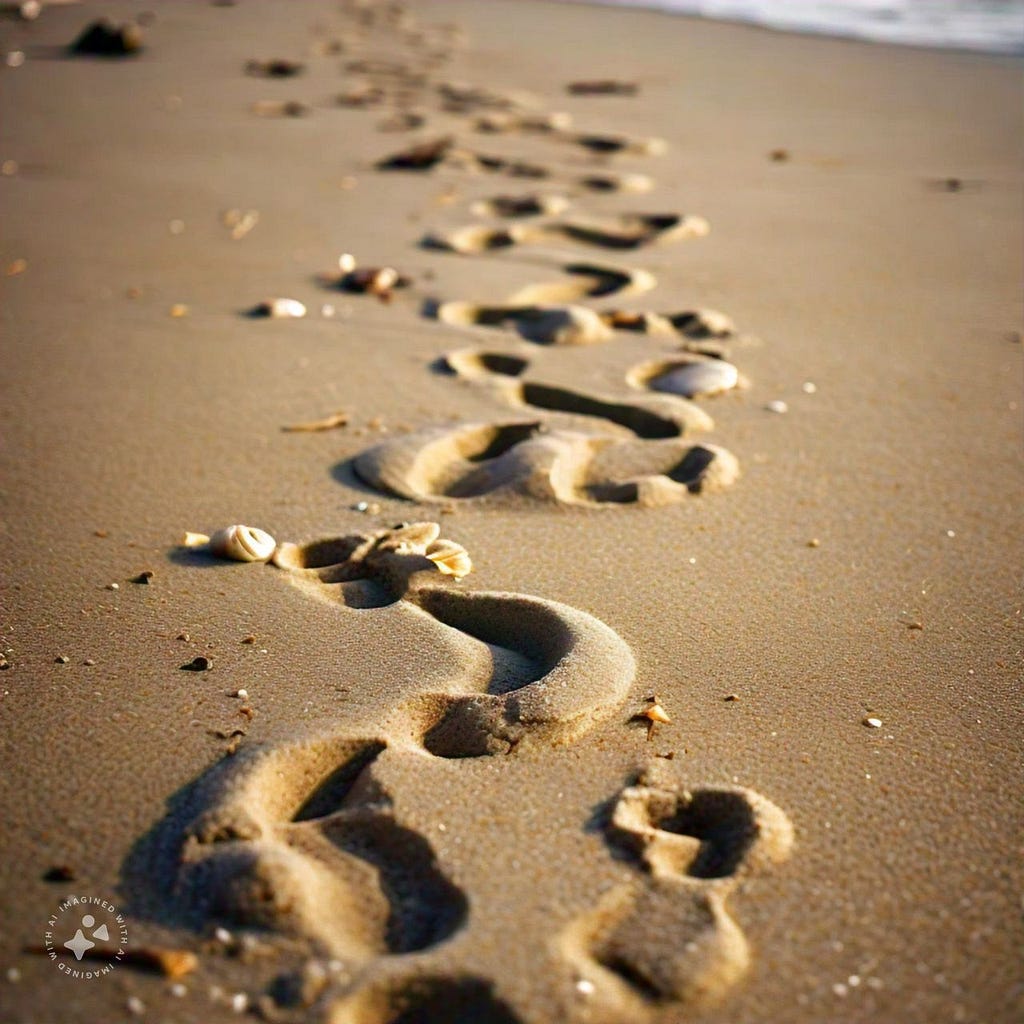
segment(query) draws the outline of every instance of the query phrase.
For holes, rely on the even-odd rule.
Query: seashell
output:
[[[655,703],[641,714],[653,723],[655,722],[665,724],[671,723],[671,719],[663,707],[659,703]]]
[[[198,532],[186,531],[183,536],[182,545],[188,547],[198,547],[208,544],[210,540],[209,536]]]
[[[454,542],[442,539],[434,542],[427,548],[426,555],[437,567],[440,572],[447,575],[451,575],[456,579],[461,579],[470,573],[473,567],[470,556],[464,547]]]
[[[257,562],[266,561],[272,557],[277,546],[274,538],[261,529],[236,524],[217,531],[209,540],[208,545],[210,552],[221,557],[246,562]]]
[[[709,359],[682,362],[674,366],[669,364],[663,372],[652,377],[647,383],[651,389],[680,395],[687,398],[719,394],[736,387],[739,380],[738,370],[734,365],[723,360]]]
[[[253,308],[251,315],[257,317],[280,318],[301,318],[306,316],[307,312],[306,306],[297,300],[289,298],[274,298],[263,301]]]

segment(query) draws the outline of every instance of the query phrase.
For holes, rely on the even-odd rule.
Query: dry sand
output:
[[[1012,1021],[1020,1011],[1021,343],[1021,138],[1018,66],[1008,60],[800,38],[652,14],[509,0],[410,4],[426,34],[380,10],[365,19],[333,2],[152,3],[144,53],[124,60],[64,59],[59,51],[97,14],[138,15],[130,3],[47,8],[36,22],[0,21],[0,49],[26,54],[0,71],[2,330],[2,557],[0,1017],[4,1022],[230,1021],[244,1005],[270,1019],[347,1022]],[[192,951],[198,963],[176,982],[123,962],[98,979],[70,978],[39,949],[73,934],[85,908],[57,909],[68,894],[105,900],[123,914],[129,949]],[[177,545],[184,530],[212,531],[245,522],[288,542],[274,565],[230,563]],[[364,267],[393,266],[410,279],[387,303],[322,283],[343,251]],[[688,339],[668,322],[594,316],[609,311],[723,311],[737,326],[731,337]],[[437,82],[534,93],[537,106],[442,112]],[[432,171],[374,171],[378,159],[451,134],[455,143]],[[476,217],[496,195],[560,195],[542,221]],[[636,213],[707,218],[708,237],[664,238]],[[580,181],[602,174],[649,175],[647,194],[589,192]],[[636,96],[569,96],[567,82],[600,77],[638,83]],[[306,319],[251,319],[243,311],[278,295],[307,305]],[[304,60],[305,75],[276,79],[245,73],[247,60]],[[389,98],[370,109],[339,108],[333,98],[368,81]],[[349,62],[400,61],[403,75],[343,72]],[[348,424],[325,431],[281,431],[341,410]],[[427,119],[417,131],[392,131],[397,101]],[[552,171],[543,181],[507,175],[516,161]],[[636,720],[655,694],[671,723]],[[309,106],[305,116],[267,117],[289,101]],[[420,246],[453,235],[467,254]],[[580,309],[520,309],[569,298]],[[449,90],[467,108],[488,97]],[[483,170],[472,152],[506,161]]]

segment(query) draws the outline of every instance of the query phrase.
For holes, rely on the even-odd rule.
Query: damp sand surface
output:
[[[155,3],[137,56],[65,59],[60,51],[96,16],[130,14],[119,4],[55,5],[33,21],[0,20],[0,95],[0,343],[4,357],[0,510],[2,557],[0,1008],[5,1021],[81,1022],[141,1013],[168,1020],[234,1021],[242,1004],[297,1020],[649,1021],[796,1021],[1011,1021],[1019,1014],[1021,564],[1021,178],[1018,68],[1006,59],[790,36],[637,11],[532,2],[410,4],[420,26],[303,0],[251,3]],[[91,982],[63,977],[39,948],[58,903],[70,893],[106,899],[124,912],[131,947],[195,953],[175,981],[127,963]],[[279,565],[225,562],[177,545],[186,529],[208,533],[242,522],[299,545]],[[682,361],[727,359],[742,386],[691,400],[649,386]],[[304,318],[246,316],[273,295],[303,304]],[[635,83],[630,94],[570,94],[568,83],[600,79]],[[422,170],[374,168],[417,147]]]

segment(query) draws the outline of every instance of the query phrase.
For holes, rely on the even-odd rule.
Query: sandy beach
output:
[[[339,1024],[1009,1023],[1024,1010],[1021,964],[1022,392],[1022,141],[1019,62],[1009,58],[804,37],[655,13],[536,1],[154,3],[46,5],[38,18],[0,17],[0,353],[0,566],[0,1022],[259,1020]],[[108,36],[125,56],[72,55],[66,48],[101,16],[140,27]]]

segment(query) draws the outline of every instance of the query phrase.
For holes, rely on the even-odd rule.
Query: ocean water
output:
[[[1024,0],[573,0],[621,6],[641,7],[720,20],[736,21],[786,31],[819,34],[895,44],[968,50],[1005,54],[1024,54]]]

